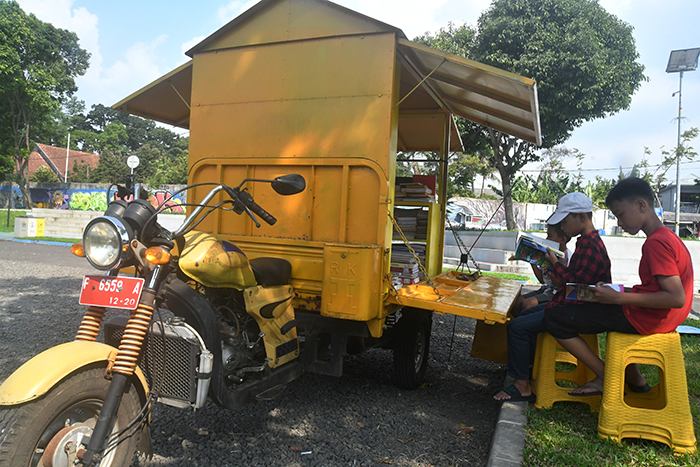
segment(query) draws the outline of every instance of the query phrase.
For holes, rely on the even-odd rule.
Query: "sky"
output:
[[[41,20],[78,33],[81,47],[91,52],[90,67],[86,74],[76,80],[78,87],[77,97],[85,102],[87,109],[98,103],[110,106],[187,61],[186,51],[256,3],[258,0],[211,0],[196,2],[185,0],[125,0],[115,1],[93,0],[18,0],[24,11],[33,13]],[[651,149],[648,164],[659,164],[663,157],[660,151],[675,149],[677,141],[678,95],[671,97],[679,88],[679,73],[665,73],[670,51],[700,47],[700,29],[697,24],[700,13],[700,2],[693,0],[598,0],[602,7],[633,27],[638,51],[648,79],[633,97],[630,109],[604,119],[584,123],[563,146],[585,153],[583,176],[590,181],[596,177],[616,178],[621,166],[627,172],[644,158],[644,147]],[[411,39],[427,32],[434,33],[449,23],[475,25],[479,16],[491,4],[490,0],[335,0],[338,4],[399,28]],[[700,126],[700,70],[684,73],[682,87],[682,110],[681,131]],[[700,157],[698,161],[681,164],[681,178],[685,180],[700,178]],[[667,178],[675,181],[675,167],[669,171]],[[537,170],[538,164],[529,164],[524,170]],[[700,138],[692,144],[700,152]],[[576,169],[573,159],[566,168]]]

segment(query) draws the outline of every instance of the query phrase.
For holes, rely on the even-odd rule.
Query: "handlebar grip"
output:
[[[251,199],[250,203],[247,204],[248,208],[255,214],[256,214],[264,221],[270,225],[274,225],[278,220],[270,214],[268,212],[258,205]]]
[[[278,220],[270,214],[256,203],[255,202],[250,194],[245,191],[238,191],[227,187],[223,188],[230,194],[233,199],[236,199],[245,206],[253,213],[259,216],[264,221],[270,225],[274,225]]]

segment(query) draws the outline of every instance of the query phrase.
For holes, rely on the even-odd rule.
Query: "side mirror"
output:
[[[271,183],[272,188],[279,194],[284,195],[291,195],[303,192],[306,186],[305,179],[300,174],[290,174],[274,178]]]

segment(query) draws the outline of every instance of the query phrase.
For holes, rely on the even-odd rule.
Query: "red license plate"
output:
[[[144,278],[138,278],[114,276],[85,275],[83,281],[79,303],[84,305],[117,308],[134,309],[137,307],[142,290],[144,281]]]

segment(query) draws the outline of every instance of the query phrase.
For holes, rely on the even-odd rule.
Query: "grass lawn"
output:
[[[578,467],[589,466],[700,466],[700,453],[676,455],[664,444],[646,440],[626,439],[621,443],[600,439],[597,433],[598,414],[590,412],[588,405],[570,402],[555,403],[552,408],[539,410],[532,407],[527,410],[527,436],[524,451],[524,466],[574,466]],[[696,438],[700,432],[700,335],[682,335],[681,342],[684,354],[690,404]],[[655,367],[642,368],[650,383],[655,383]],[[700,321],[688,319],[684,324],[700,328]]]
[[[8,213],[7,209],[0,209],[0,232],[14,232],[15,217],[23,216],[26,215],[26,211],[11,210],[9,216],[9,227],[8,224]]]

